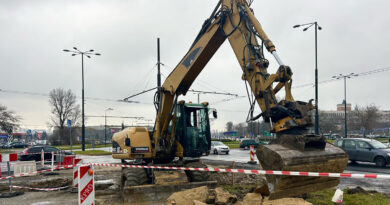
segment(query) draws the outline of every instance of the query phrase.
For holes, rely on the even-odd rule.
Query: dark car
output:
[[[57,148],[48,146],[36,146],[28,148],[24,150],[23,150],[22,154],[19,155],[21,161],[33,161],[31,160],[40,161],[41,159],[41,152],[43,149],[44,153],[44,158],[50,160],[51,160],[52,156],[52,152],[55,154],[59,154],[61,153],[65,155],[73,155],[73,153],[61,150]]]
[[[337,139],[333,144],[345,150],[349,156],[349,160],[353,163],[357,161],[370,162],[374,162],[378,166],[383,167],[387,165],[385,164],[390,164],[390,148],[378,141],[373,139],[357,138],[349,138],[345,139]]]
[[[250,139],[244,139],[246,140],[242,140],[242,142],[240,144],[240,148],[249,149],[251,145],[253,145],[255,149],[256,147],[257,149],[257,147],[259,143],[254,140]]]
[[[19,148],[24,148],[28,147],[28,145],[22,142],[11,142],[11,143],[5,145],[2,147],[6,149]]]

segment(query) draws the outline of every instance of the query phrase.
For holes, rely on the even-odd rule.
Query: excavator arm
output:
[[[159,91],[162,99],[159,99],[157,116],[153,135],[154,157],[169,155],[174,144],[174,132],[168,134],[167,130],[171,121],[175,122],[175,107],[178,95],[185,95],[194,81],[224,41],[228,39],[243,72],[242,79],[246,81],[255,97],[253,103],[257,102],[263,113],[248,120],[254,120],[262,116],[266,122],[272,122],[273,125],[272,130],[276,133],[293,129],[299,128],[303,129],[311,125],[311,119],[307,112],[314,107],[309,103],[295,102],[291,94],[292,72],[289,66],[284,65],[276,52],[274,45],[265,33],[257,19],[253,15],[252,11],[245,0],[220,0],[212,14],[204,23],[198,35],[187,53],[166,79]],[[269,65],[268,60],[264,56],[263,49],[264,45],[280,65],[275,74],[269,74],[267,70]],[[284,87],[285,89],[285,100],[277,102],[275,94]],[[274,88],[274,83],[278,83]]]

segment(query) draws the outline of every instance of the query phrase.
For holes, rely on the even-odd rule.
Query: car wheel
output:
[[[383,167],[385,167],[386,163],[385,158],[384,158],[380,156],[375,158],[375,162],[376,166]]]
[[[214,149],[214,154],[216,154],[217,156],[218,152],[217,149]]]
[[[227,151],[226,154],[227,156],[229,153],[229,151]]]
[[[246,145],[244,149],[247,150],[250,148],[247,146]]]

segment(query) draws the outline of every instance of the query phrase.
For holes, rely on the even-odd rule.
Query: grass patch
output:
[[[238,144],[224,144],[227,146],[231,149],[239,149],[240,145]]]
[[[238,149],[240,145],[239,143],[241,143],[237,141],[234,141],[230,142],[222,142],[231,149]]]
[[[382,194],[378,193],[363,193],[349,194],[347,193],[348,189],[347,189],[345,190],[344,191],[343,202],[344,204],[365,205],[381,205],[390,204],[390,198],[389,198]],[[306,200],[314,204],[319,205],[334,205],[334,204],[331,200],[334,194],[335,190],[336,189],[326,189],[324,190],[323,190],[311,193],[308,194]]]
[[[107,151],[101,150],[88,150],[84,151],[74,151],[75,154],[90,155],[111,155],[112,153]]]
[[[336,140],[327,139],[326,142],[331,143],[329,144],[334,144],[334,141]]]
[[[57,148],[59,149],[66,150],[70,150],[70,145],[55,145],[57,146],[52,146]],[[107,143],[107,145],[101,144],[95,145],[95,148],[110,147],[112,146],[111,143]],[[78,145],[72,145],[72,149],[81,149],[81,144],[76,144]],[[85,147],[86,149],[91,148],[92,148],[92,145],[90,144],[86,144]]]

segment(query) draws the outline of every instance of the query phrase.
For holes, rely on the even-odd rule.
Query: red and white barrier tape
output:
[[[155,169],[178,170],[196,171],[219,172],[235,173],[252,174],[279,175],[290,176],[299,176],[322,177],[349,178],[360,178],[383,179],[390,179],[390,175],[378,174],[353,173],[332,173],[310,172],[288,171],[261,170],[255,170],[237,169],[215,168],[205,168],[183,167],[161,166],[135,165],[113,164],[103,163],[84,163],[80,165],[88,165],[110,167],[116,167],[139,168],[151,168]],[[21,174],[4,177],[0,177],[0,179],[6,179],[24,176],[34,175],[38,173],[47,172],[52,171],[52,169],[45,169],[47,170],[42,170],[34,172],[30,172]],[[68,165],[54,168],[54,170],[66,169],[78,166],[81,164],[75,165]]]
[[[235,169],[213,168],[204,168],[182,167],[160,166],[134,165],[113,164],[97,163],[88,163],[94,166],[117,167],[140,168],[168,169],[171,170],[185,170],[198,171],[221,172],[237,173],[252,174],[278,175],[291,176],[301,176],[324,177],[348,178],[363,178],[386,179],[390,179],[390,175],[377,174],[351,173],[330,173],[310,172],[288,171],[284,171],[262,170],[257,170]]]
[[[42,170],[31,172],[24,173],[16,175],[9,176],[5,177],[0,177],[0,180],[5,179],[13,178],[18,177],[34,175],[40,173],[47,172],[51,172],[52,170],[56,170],[72,168],[73,167],[78,165],[65,165],[65,166],[53,168],[54,169],[49,168],[49,169]]]
[[[65,189],[69,187],[69,186],[60,187],[54,188],[34,188],[30,187],[16,186],[10,186],[11,188],[24,189],[34,190],[41,191],[55,191]]]

